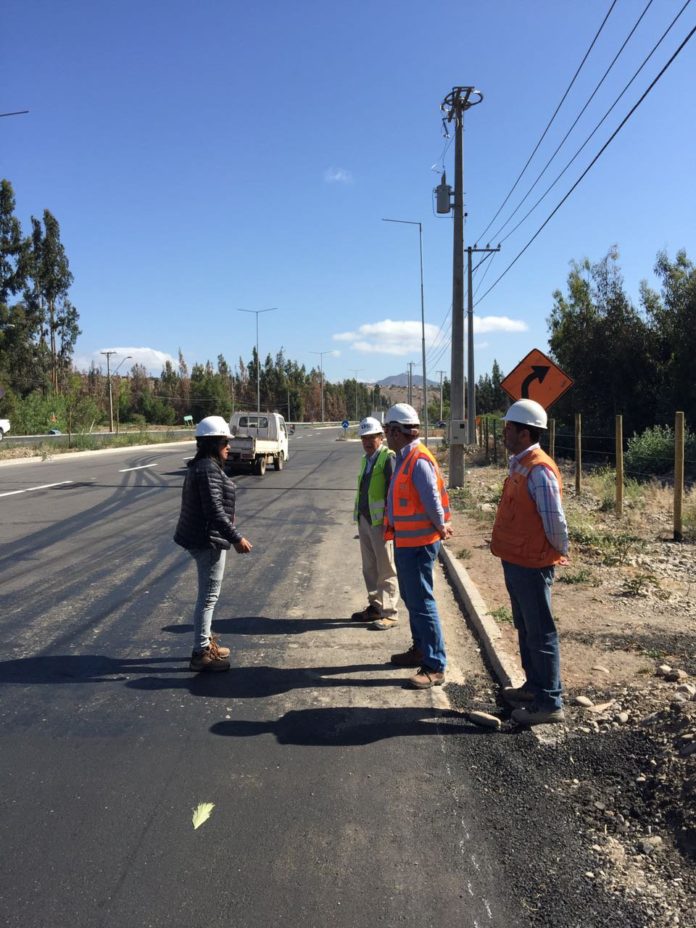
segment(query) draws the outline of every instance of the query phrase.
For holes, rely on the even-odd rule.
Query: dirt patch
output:
[[[602,476],[587,480],[579,497],[574,494],[572,474],[565,474],[565,506],[571,532],[570,565],[558,569],[553,596],[561,643],[562,670],[568,719],[566,726],[548,726],[547,742],[555,757],[557,801],[564,803],[581,825],[582,836],[595,862],[583,878],[632,903],[639,902],[647,925],[685,925],[696,921],[696,647],[696,547],[672,541],[671,491],[653,486],[633,489],[623,518],[617,519],[607,502],[607,478]],[[452,492],[454,534],[447,547],[471,575],[512,652],[516,654],[516,638],[499,560],[489,550],[493,519],[506,471],[498,466],[467,466],[465,488]],[[460,704],[507,716],[494,691],[481,682]],[[591,705],[576,705],[579,696]]]

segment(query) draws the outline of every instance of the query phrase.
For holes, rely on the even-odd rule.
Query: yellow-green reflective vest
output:
[[[383,523],[387,491],[387,485],[384,471],[387,459],[396,455],[385,445],[383,445],[372,467],[368,488],[368,501],[372,525],[379,525]],[[358,522],[359,514],[360,492],[362,479],[364,475],[367,463],[367,456],[363,455],[360,472],[358,476],[357,489],[354,508],[354,521]]]

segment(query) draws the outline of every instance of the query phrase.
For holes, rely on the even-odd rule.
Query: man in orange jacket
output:
[[[420,668],[409,681],[410,686],[421,689],[442,685],[445,678],[446,655],[438,611],[433,592],[433,566],[438,555],[441,541],[452,534],[448,496],[440,470],[432,454],[419,439],[419,417],[411,405],[399,403],[389,409],[386,416],[385,432],[390,449],[396,452],[394,471],[389,487],[385,517],[385,537],[393,537],[395,546],[394,555],[400,594],[408,611],[413,643],[409,651],[391,656],[391,662],[399,666]]]
[[[528,725],[564,721],[561,691],[559,641],[551,607],[551,593],[555,564],[567,562],[568,532],[562,504],[562,480],[557,465],[539,446],[540,433],[547,428],[547,415],[543,407],[535,401],[523,399],[512,404],[504,418],[504,443],[510,455],[509,472],[498,508],[492,535],[491,552],[501,558],[507,590],[510,596],[514,623],[518,634],[521,662],[527,679],[522,687],[504,689],[503,698],[515,707],[511,717],[517,724]]]

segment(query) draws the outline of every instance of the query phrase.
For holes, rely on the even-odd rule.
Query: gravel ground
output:
[[[583,731],[582,709],[568,709],[568,725],[538,728],[542,741],[529,731],[521,731],[508,722],[508,711],[495,702],[495,688],[482,679],[463,686],[449,685],[446,690],[453,705],[465,711],[480,710],[498,715],[503,721],[501,732],[483,740],[460,739],[461,760],[479,784],[493,835],[499,835],[504,874],[528,914],[530,925],[558,928],[696,926],[696,872],[694,865],[696,826],[696,779],[693,758],[680,754],[681,737],[696,724],[696,703],[676,703],[633,725],[599,723],[600,730]],[[530,846],[530,833],[539,835],[538,844]],[[628,694],[621,705],[632,706]]]
[[[588,480],[580,497],[573,495],[571,473],[566,474],[566,511],[574,529],[570,567],[557,573],[553,608],[559,628],[567,723],[537,728],[534,734],[515,729],[489,678],[469,680],[466,685],[446,687],[452,704],[465,712],[477,710],[497,715],[503,723],[499,734],[476,740],[476,754],[461,759],[478,777],[494,834],[499,835],[507,878],[528,912],[530,925],[558,928],[696,926],[696,596],[694,543],[673,543],[669,490],[650,485],[635,494],[624,518],[619,521],[596,492],[597,483]],[[454,504],[455,536],[447,545],[476,584],[498,625],[509,652],[516,653],[516,638],[499,561],[489,553],[490,532],[504,468],[467,466],[465,487]],[[529,847],[530,827],[539,837],[538,846]],[[463,754],[471,739],[460,739]]]

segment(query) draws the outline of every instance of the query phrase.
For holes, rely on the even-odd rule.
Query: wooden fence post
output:
[[[576,412],[575,417],[575,491],[577,495],[580,495],[582,487],[582,443],[581,414]]]
[[[684,475],[685,431],[684,412],[675,412],[675,450],[674,473],[674,540],[681,542],[683,538],[683,525],[682,521],[683,509]]]
[[[489,449],[489,423],[487,415],[483,421],[484,436],[485,458],[487,464],[490,460]]]
[[[493,461],[496,465],[498,463],[497,444],[497,419],[493,419],[492,425],[493,437]]]
[[[624,478],[623,439],[622,415],[616,415],[615,420],[615,444],[616,470],[615,474],[616,482],[615,512],[617,517],[621,518],[623,514]]]
[[[549,422],[549,456],[555,460],[555,419],[551,419]]]

